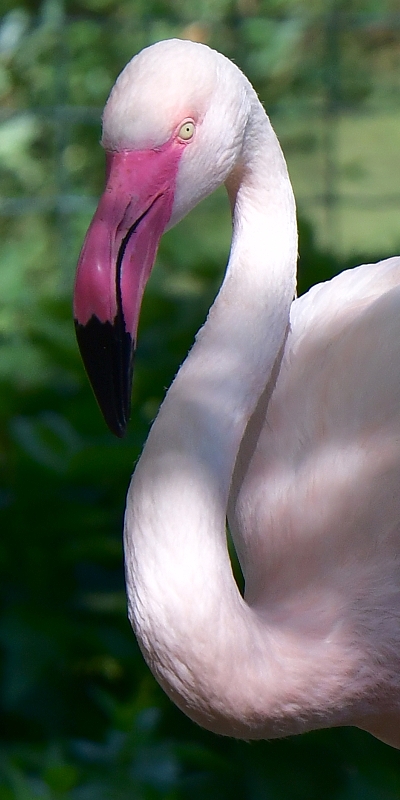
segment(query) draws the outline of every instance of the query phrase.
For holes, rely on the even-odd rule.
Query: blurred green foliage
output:
[[[133,466],[165,391],[191,343],[219,286],[230,243],[229,209],[221,190],[164,238],[143,305],[134,386],[132,420],[126,440],[116,442],[106,430],[85,378],[74,340],[70,308],[74,265],[102,183],[103,157],[98,145],[101,109],[117,73],[134,52],[150,42],[169,35],[192,36],[216,46],[238,62],[280,119],[280,135],[288,151],[304,157],[313,145],[312,133],[292,127],[292,110],[303,106],[326,109],[325,43],[328,7],[320,0],[150,0],[90,0],[30,2],[3,0],[0,27],[0,239],[0,567],[1,571],[0,672],[0,800],[133,800],[201,798],[260,800],[358,800],[400,798],[400,762],[398,753],[357,730],[327,731],[277,742],[242,743],[213,736],[188,721],[163,695],[144,664],[126,618],[121,538],[125,494]],[[345,6],[347,15],[360,12],[370,17],[373,35],[388,37],[373,71],[366,55],[372,52],[358,34],[349,39],[344,54],[351,74],[342,103],[377,102],[382,95],[396,89],[394,44],[387,31],[398,3],[360,2]],[[302,222],[299,291],[333,274],[347,264],[316,247],[312,228]]]

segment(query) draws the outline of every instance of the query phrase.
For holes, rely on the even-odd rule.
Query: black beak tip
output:
[[[84,326],[75,320],[76,335],[83,362],[99,406],[108,427],[117,437],[122,438],[125,434],[130,415],[130,402],[133,368],[134,342],[130,334],[126,331],[123,319],[116,317],[113,323],[107,321],[103,323],[94,314]]]
[[[129,420],[129,412],[128,417],[125,422],[120,422],[113,419],[111,414],[107,414],[107,412],[103,409],[101,409],[104,419],[110,431],[116,436],[121,439],[125,436],[127,427]]]

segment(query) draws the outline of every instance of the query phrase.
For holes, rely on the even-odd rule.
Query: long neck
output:
[[[194,719],[213,730],[239,736],[277,735],[280,723],[265,723],[265,716],[273,717],[272,698],[280,677],[268,653],[264,627],[240,596],[233,578],[226,544],[225,523],[229,489],[236,456],[248,421],[268,380],[284,339],[295,288],[297,241],[294,200],[281,149],[261,106],[256,105],[254,128],[247,131],[242,163],[226,183],[233,208],[233,240],[226,277],[205,324],[170,389],[152,429],[131,484],[126,513],[125,539],[130,619],[151,669],[172,699]],[[259,688],[269,680],[271,684],[267,694]]]

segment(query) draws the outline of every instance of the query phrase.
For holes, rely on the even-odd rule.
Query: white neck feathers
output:
[[[233,468],[245,427],[268,381],[285,336],[295,287],[297,240],[294,200],[281,148],[261,106],[254,96],[252,117],[246,130],[241,161],[226,183],[233,210],[233,241],[225,281],[189,355],[173,383],[162,406],[132,480],[126,514],[125,539],[130,619],[149,665],[169,695],[188,715],[215,731],[251,737],[280,734],[285,729],[276,694],[282,667],[273,656],[273,641],[257,617],[240,596],[231,572],[225,533],[227,503]]]

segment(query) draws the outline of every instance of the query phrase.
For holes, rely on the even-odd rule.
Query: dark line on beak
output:
[[[118,318],[124,321],[123,315],[122,304],[121,281],[122,264],[126,249],[131,238],[137,229],[139,225],[149,212],[157,201],[162,195],[158,194],[154,199],[146,210],[138,218],[129,229],[122,240],[117,256],[116,271],[116,286],[117,312]]]
[[[115,389],[119,389],[124,411],[121,427],[125,429],[129,418],[133,375],[133,366],[136,344],[126,329],[122,301],[121,278],[123,260],[129,242],[140,224],[152,208],[161,195],[155,197],[149,206],[138,218],[128,230],[122,241],[118,252],[116,266],[116,300],[117,312],[114,321],[114,329],[118,345],[116,349],[115,360],[113,367]]]

